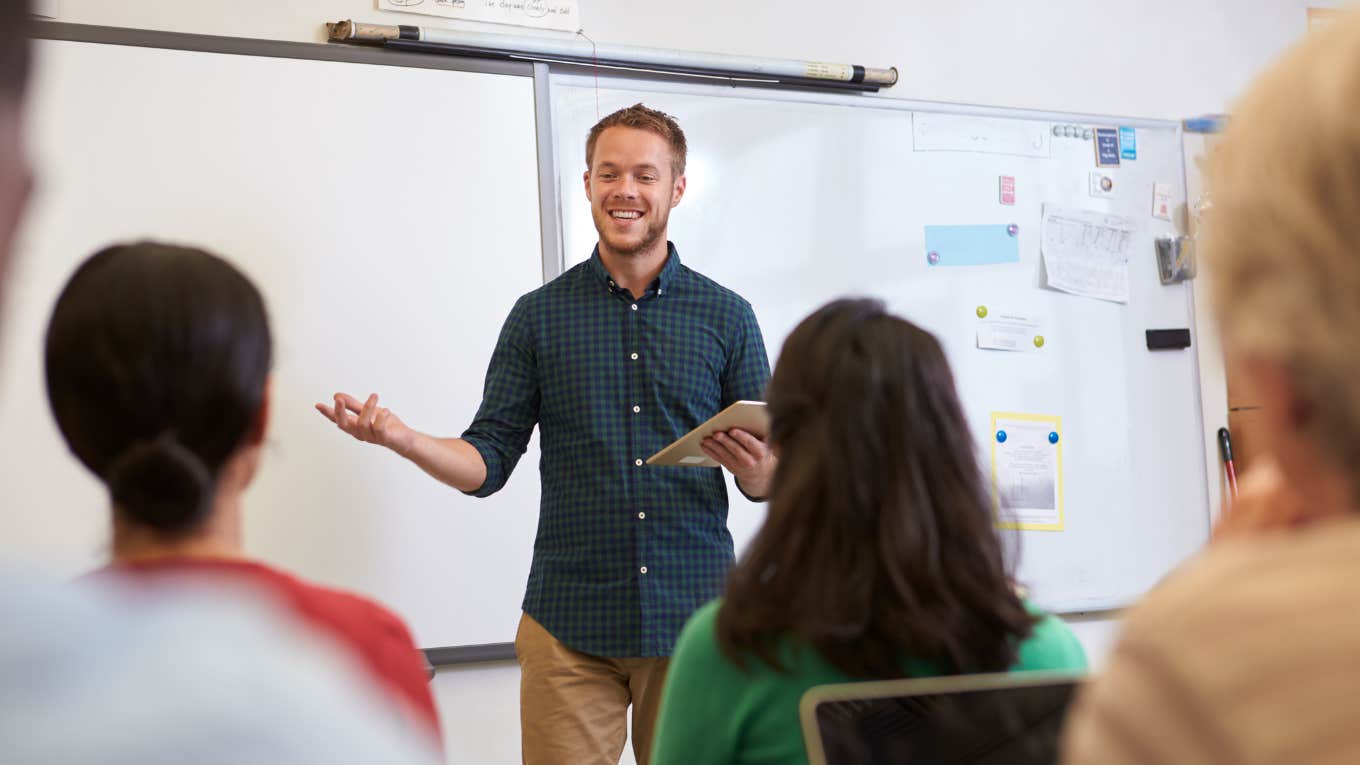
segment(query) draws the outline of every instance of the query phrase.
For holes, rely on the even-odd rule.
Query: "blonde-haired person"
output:
[[[1351,13],[1286,55],[1255,84],[1234,115],[1210,175],[1214,206],[1207,226],[1205,255],[1229,362],[1261,403],[1267,464],[1249,495],[1230,512],[1206,553],[1170,578],[1131,613],[1104,675],[1085,692],[1068,723],[1066,760],[1071,763],[1231,762],[1235,763],[1360,762],[1360,733],[1352,703],[1360,688],[1360,514],[1357,499],[1360,458],[1360,128],[1360,14]]]

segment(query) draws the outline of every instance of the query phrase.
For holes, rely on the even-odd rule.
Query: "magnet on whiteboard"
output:
[[[940,260],[940,256],[938,252],[932,251],[927,254],[927,260],[930,265],[934,265],[938,264]]]

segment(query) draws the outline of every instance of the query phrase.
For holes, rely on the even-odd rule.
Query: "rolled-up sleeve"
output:
[[[763,400],[770,377],[770,368],[762,333],[751,306],[743,301],[738,318],[738,324],[721,379],[722,387],[722,408],[740,400]]]
[[[486,479],[478,489],[464,493],[479,497],[489,496],[503,487],[526,448],[539,416],[541,397],[531,312],[526,296],[518,301],[507,318],[488,366],[482,402],[472,423],[461,437],[477,449],[486,465]]]

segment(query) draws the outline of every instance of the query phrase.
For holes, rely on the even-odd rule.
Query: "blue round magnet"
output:
[[[1059,436],[1055,431],[1048,434],[1048,439],[1051,444],[1056,444],[1059,440]]]
[[[996,434],[996,438],[999,443],[1004,443],[1007,439],[1007,433],[1003,430],[998,430]]]
[[[1017,224],[1011,223],[1006,228],[1008,235],[1013,237],[1018,234],[1019,228]]]
[[[927,255],[927,259],[929,264],[934,265],[938,264],[940,260],[940,256],[938,252],[934,251],[930,251]]]

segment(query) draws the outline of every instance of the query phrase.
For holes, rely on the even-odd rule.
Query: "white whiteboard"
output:
[[[0,511],[0,557],[26,559],[55,573],[76,575],[107,560],[107,500],[98,484],[68,455],[50,418],[42,386],[42,335],[55,295],[78,261],[106,243],[148,237],[199,244],[232,258],[264,291],[276,338],[273,421],[262,471],[245,500],[249,552],[318,581],[374,595],[407,618],[422,646],[494,643],[513,636],[532,549],[538,506],[536,441],[505,490],[487,501],[468,498],[437,483],[394,455],[342,436],[311,407],[341,389],[363,396],[374,390],[410,424],[443,435],[458,435],[479,404],[485,368],[503,319],[518,296],[542,284],[533,82],[527,77],[42,40],[32,106],[38,192],[13,275],[0,358],[0,435],[11,457],[0,462],[7,499]]]
[[[988,465],[991,412],[1020,412],[1062,416],[1065,531],[1019,531],[1019,575],[1039,603],[1055,611],[1070,612],[1125,606],[1207,538],[1208,504],[1195,351],[1148,352],[1144,329],[1194,326],[1189,286],[1161,286],[1156,275],[1152,238],[1175,231],[1171,223],[1152,218],[1153,183],[1171,183],[1176,206],[1185,201],[1180,136],[1174,125],[1145,123],[1137,129],[1138,158],[1115,170],[1117,198],[1100,200],[1089,195],[1090,172],[1096,170],[1093,141],[1051,136],[1053,124],[1072,124],[1071,118],[867,98],[809,97],[730,88],[625,80],[558,74],[551,85],[564,252],[568,265],[588,256],[595,237],[580,181],[585,165],[582,137],[599,116],[639,101],[677,116],[690,142],[687,196],[672,213],[670,234],[686,264],[738,292],[753,304],[773,360],[796,321],[833,297],[849,294],[881,296],[892,308],[935,333],[946,347],[984,467]],[[1041,289],[1038,244],[1042,203],[1130,215],[1140,226],[1130,263],[1131,299],[1125,306]],[[926,262],[925,225],[1019,224],[1020,263],[932,269]],[[978,305],[1039,318],[1047,343],[1040,353],[1007,353],[975,349]],[[929,142],[985,144],[998,153],[914,150],[913,118],[952,125]],[[758,526],[762,514],[733,491],[732,529],[739,551]],[[1017,179],[1016,205],[1000,205],[997,179],[1003,174]]]

